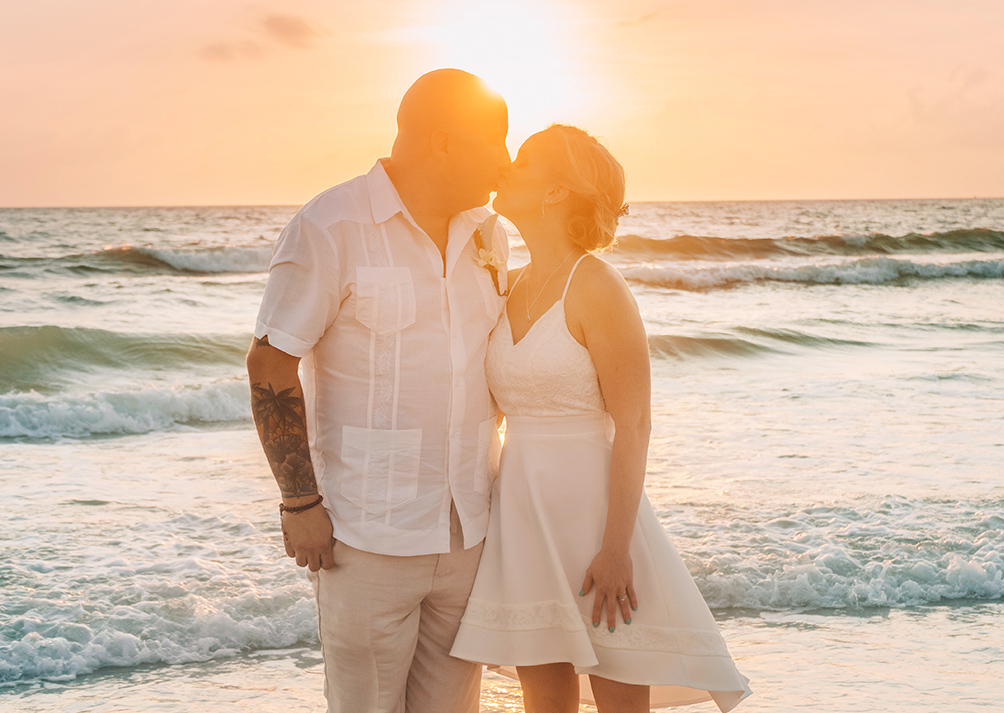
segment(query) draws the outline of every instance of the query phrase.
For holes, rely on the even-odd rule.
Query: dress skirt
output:
[[[452,651],[453,656],[485,664],[515,678],[515,666],[570,662],[580,676],[581,702],[593,703],[587,673],[626,683],[651,686],[651,707],[656,708],[714,700],[722,711],[728,711],[750,693],[746,678],[737,670],[709,610],[679,554],[666,535],[647,498],[643,494],[630,548],[638,607],[629,626],[618,617],[614,634],[609,632],[605,611],[599,628],[593,628],[591,616],[594,594],[579,596],[586,570],[600,548],[605,524],[612,427],[606,414],[591,413],[583,415],[548,417],[508,417],[499,475],[494,485],[488,533],[476,581]]]

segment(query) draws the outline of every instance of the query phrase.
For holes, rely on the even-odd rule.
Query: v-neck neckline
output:
[[[558,304],[563,302],[564,298],[563,296],[550,305],[546,310],[533,321],[518,341],[515,339],[511,321],[508,311],[508,306],[506,306],[505,313],[506,322],[510,330],[510,340],[512,347],[516,347],[518,344],[522,343],[538,323],[544,319],[554,308]]]

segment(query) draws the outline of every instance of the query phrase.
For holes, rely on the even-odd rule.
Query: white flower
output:
[[[498,252],[495,247],[496,238],[495,231],[498,215],[493,213],[477,227],[472,236],[475,249],[474,259],[477,265],[488,270],[491,275],[492,282],[499,296],[503,297],[507,294],[506,281],[506,263],[501,246]],[[488,243],[489,247],[484,246]]]
[[[475,257],[477,264],[482,267],[491,267],[499,271],[504,265],[499,255],[497,255],[495,251],[483,248],[479,248]]]

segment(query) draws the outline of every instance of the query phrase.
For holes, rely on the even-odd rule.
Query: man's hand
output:
[[[284,546],[287,555],[295,559],[298,566],[302,567],[306,566],[311,571],[315,572],[319,569],[330,569],[334,567],[334,541],[332,524],[325,508],[319,505],[299,513],[283,513],[281,522]]]

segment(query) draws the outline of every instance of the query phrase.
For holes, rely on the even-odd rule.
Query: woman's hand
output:
[[[599,553],[595,556],[586,572],[580,595],[585,596],[595,588],[595,596],[592,614],[593,627],[599,627],[604,608],[606,608],[608,630],[613,634],[616,624],[616,611],[620,610],[623,621],[627,624],[631,624],[631,611],[637,610],[637,601],[633,585],[633,566],[629,553],[616,554],[602,548]]]

